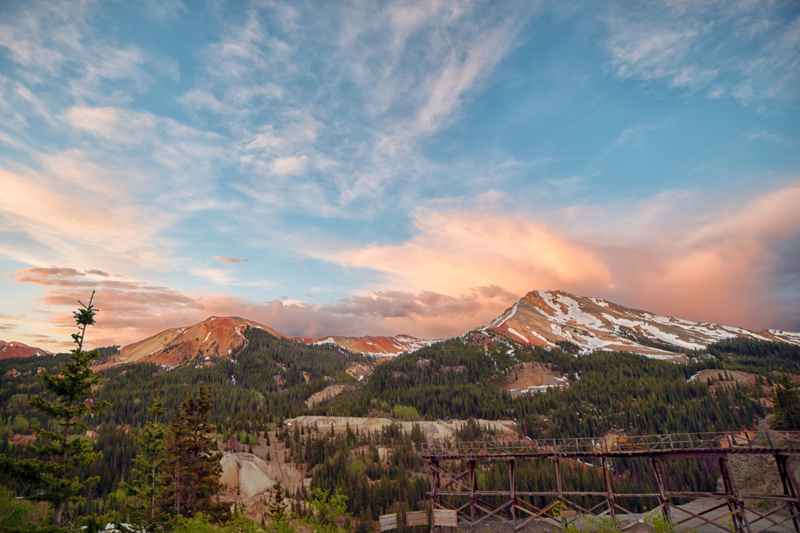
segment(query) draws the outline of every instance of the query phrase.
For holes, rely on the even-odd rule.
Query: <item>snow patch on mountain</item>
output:
[[[632,352],[659,359],[680,360],[684,358],[683,352],[704,349],[708,344],[727,339],[742,337],[765,341],[781,341],[800,345],[800,333],[772,330],[756,332],[739,327],[666,316],[626,307],[601,298],[577,296],[560,291],[537,290],[527,294],[496,319],[479,330],[485,333],[496,333],[516,343],[548,347],[564,341],[574,343],[582,353],[603,350]]]

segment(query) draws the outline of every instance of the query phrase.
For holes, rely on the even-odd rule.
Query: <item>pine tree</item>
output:
[[[163,405],[159,399],[155,399],[148,410],[151,420],[141,430],[136,440],[138,449],[131,468],[130,479],[126,487],[130,496],[129,506],[135,521],[152,525],[156,522],[158,511],[157,503],[162,489],[162,476],[161,472],[166,461],[165,448],[166,426],[159,420],[163,415]]]
[[[772,425],[774,429],[781,430],[800,430],[800,388],[793,387],[791,384],[785,383],[774,386],[774,400],[775,408],[774,419]]]
[[[42,488],[35,498],[50,502],[54,508],[54,522],[59,527],[66,522],[68,505],[83,502],[86,491],[98,481],[99,477],[86,477],[84,473],[90,465],[100,459],[100,453],[94,450],[93,442],[84,434],[87,427],[86,419],[95,413],[98,406],[94,401],[94,387],[98,382],[98,377],[90,368],[97,356],[96,352],[83,350],[87,327],[95,324],[96,309],[93,304],[94,290],[87,304],[80,302],[80,307],[72,314],[78,330],[72,337],[75,347],[71,352],[70,357],[57,375],[43,374],[43,383],[47,394],[33,398],[32,405],[51,417],[50,427],[39,432],[35,449],[38,457],[34,464]]]
[[[214,429],[209,420],[211,406],[207,391],[203,388],[196,397],[190,397],[183,402],[178,415],[172,422],[166,443],[166,459],[163,478],[164,487],[161,496],[161,503],[164,511],[179,516],[191,516],[200,512],[214,516],[219,516],[224,512],[214,497],[220,492],[221,456],[214,435]]]
[[[289,515],[287,512],[287,500],[283,486],[279,482],[271,489],[266,502],[264,519],[269,519],[269,531],[277,533],[284,533],[292,530],[289,524]],[[266,525],[263,521],[262,525]]]

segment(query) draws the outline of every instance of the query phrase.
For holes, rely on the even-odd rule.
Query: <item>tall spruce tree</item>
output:
[[[157,397],[152,403],[148,410],[150,421],[142,427],[136,439],[138,451],[133,461],[129,479],[126,485],[129,496],[128,505],[132,521],[150,526],[157,522],[159,509],[158,503],[162,487],[162,470],[166,462],[165,443],[167,428],[161,421],[164,411],[162,402]]]
[[[94,414],[98,406],[94,402],[94,387],[98,382],[98,377],[90,368],[97,355],[95,351],[83,351],[87,327],[94,325],[97,310],[93,304],[94,290],[87,304],[79,302],[80,306],[72,315],[78,331],[72,335],[74,346],[66,363],[56,375],[44,374],[42,379],[46,393],[33,399],[32,404],[51,418],[49,426],[38,433],[36,446],[37,458],[34,463],[41,489],[34,498],[50,502],[54,508],[54,521],[57,526],[61,526],[66,522],[69,505],[83,502],[85,493],[100,479],[96,476],[88,477],[84,474],[89,466],[100,458],[100,453],[95,451],[93,441],[86,435],[87,419]]]
[[[785,379],[784,382],[775,386],[773,399],[775,407],[774,415],[772,423],[773,428],[779,430],[800,430],[800,387],[795,387]]]
[[[166,462],[164,466],[163,490],[161,496],[162,507],[164,511],[179,516],[192,516],[200,512],[219,517],[223,512],[223,507],[217,502],[215,496],[220,492],[221,455],[214,437],[214,426],[208,421],[211,406],[207,390],[203,387],[196,397],[190,397],[184,401],[176,418],[172,421],[166,443]]]

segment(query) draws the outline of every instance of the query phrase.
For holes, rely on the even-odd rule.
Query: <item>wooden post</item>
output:
[[[738,497],[734,483],[729,471],[727,457],[723,455],[719,460],[720,469],[723,481],[724,489],[727,497],[728,505],[731,515],[734,527],[737,533],[750,533],[749,523],[747,520],[743,503]]]
[[[516,492],[515,475],[515,460],[511,458],[508,462],[509,482],[510,493],[511,509],[510,507],[512,519],[516,525],[517,518],[516,514],[517,500]]]
[[[440,476],[438,459],[431,458],[430,468],[432,477],[431,498],[430,504],[431,512],[430,531],[436,531],[439,529],[434,524],[433,516],[439,502]]]
[[[476,461],[473,459],[468,462],[469,466],[470,476],[470,518],[471,522],[475,522],[475,514],[477,501],[477,497],[476,493],[477,489],[477,482]]]
[[[612,478],[611,477],[611,473],[608,467],[607,459],[604,455],[601,460],[605,485],[608,506],[612,519],[616,519],[616,508]]]
[[[560,506],[564,504],[565,502],[563,495],[563,483],[561,470],[560,465],[560,459],[557,455],[554,459],[554,463],[556,482],[557,496],[557,500],[559,503],[559,509],[560,513],[559,520],[561,523],[562,529],[566,527],[566,520],[563,515],[563,511]]]
[[[798,498],[798,492],[794,485],[794,481],[789,472],[787,466],[787,455],[776,454],[775,457],[782,483],[784,495],[792,497],[794,501],[789,504],[789,511],[792,516],[793,524],[796,532],[800,533],[800,523],[797,516],[800,511],[800,498]]]
[[[659,495],[659,500],[662,510],[663,515],[668,523],[671,521],[670,512],[670,503],[669,499],[666,495],[666,487],[662,470],[660,464],[656,458],[652,456],[651,463],[658,489]]]
[[[558,496],[559,501],[563,501],[563,484],[560,466],[560,458],[555,456],[554,460],[556,481],[556,485]]]

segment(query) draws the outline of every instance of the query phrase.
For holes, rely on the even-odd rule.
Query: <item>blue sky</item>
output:
[[[102,310],[98,342],[124,342],[213,314],[238,314],[265,321],[291,334],[413,333],[426,336],[452,335],[492,317],[529,289],[557,287],[663,312],[754,327],[800,328],[800,119],[800,6],[792,1],[515,2],[209,2],[3,2],[0,8],[0,273],[0,337],[58,345],[69,306],[80,295],[96,287]]]

